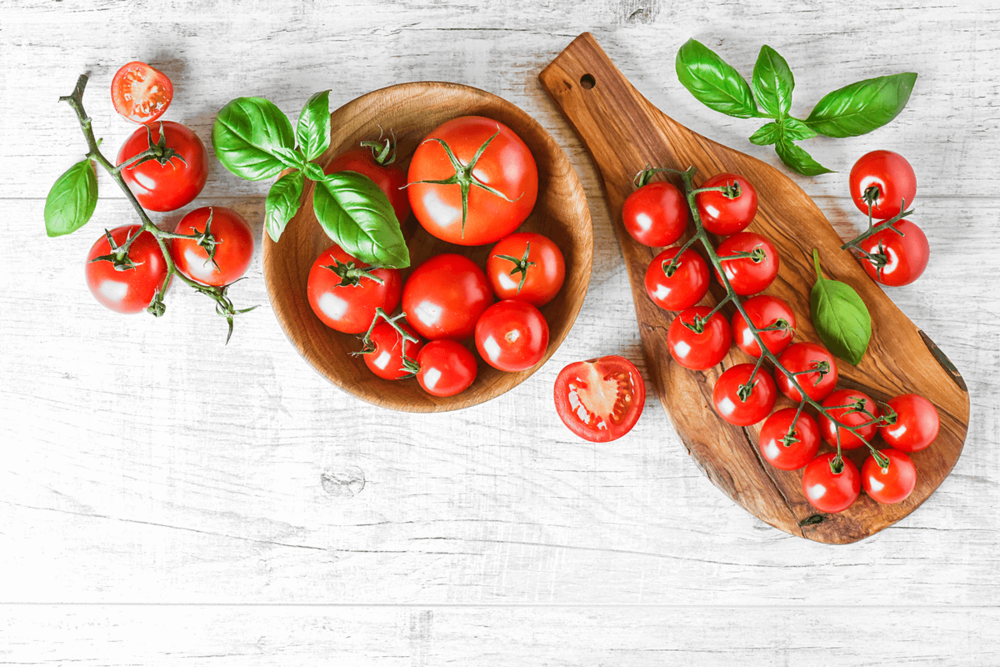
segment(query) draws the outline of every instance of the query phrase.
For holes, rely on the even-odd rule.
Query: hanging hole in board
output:
[[[588,90],[594,88],[596,81],[592,74],[587,73],[583,75],[580,79],[580,83],[583,88]]]

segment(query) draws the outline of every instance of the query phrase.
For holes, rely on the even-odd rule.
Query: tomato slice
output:
[[[159,118],[170,105],[173,95],[173,88],[170,80],[165,74],[145,63],[135,60],[121,67],[113,78],[111,90],[112,99],[115,110],[126,119],[139,123],[151,122]]]
[[[592,442],[610,442],[627,434],[637,422],[643,410],[645,399],[645,387],[643,378],[635,366],[625,358],[618,356],[606,356],[596,359],[572,363],[564,368],[556,379],[554,393],[556,409],[564,424],[578,436]]]

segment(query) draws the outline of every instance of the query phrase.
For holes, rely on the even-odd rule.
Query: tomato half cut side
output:
[[[557,412],[565,425],[579,437],[592,442],[609,442],[624,436],[634,427],[642,412],[645,400],[645,387],[643,378],[636,367],[628,360],[619,356],[606,356],[596,359],[571,363],[560,372],[555,383],[554,395]]]
[[[113,78],[111,89],[112,102],[116,111],[125,118],[137,123],[145,123],[155,121],[166,111],[172,101],[173,89],[170,79],[162,72],[141,61],[133,61],[120,68]]]

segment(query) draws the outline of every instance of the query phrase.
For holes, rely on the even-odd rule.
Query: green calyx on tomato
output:
[[[383,267],[373,266],[367,266],[361,267],[356,265],[354,261],[342,262],[334,257],[334,265],[322,265],[321,268],[331,271],[341,280],[340,287],[348,287],[357,286],[364,279],[370,280],[380,285],[384,284],[383,280],[372,273]]]
[[[151,160],[155,160],[162,166],[169,164],[174,157],[187,166],[187,161],[173,148],[167,146],[167,140],[164,123],[159,121],[159,139],[154,142],[150,124],[144,124],[147,135],[148,149],[127,160],[118,166],[119,170],[133,168]]]
[[[511,277],[521,274],[521,276],[516,291],[519,295],[528,277],[528,269],[537,265],[533,262],[528,261],[530,253],[530,241],[528,241],[523,256],[519,258],[501,254],[496,255],[497,258],[513,263],[514,267],[508,272]]]

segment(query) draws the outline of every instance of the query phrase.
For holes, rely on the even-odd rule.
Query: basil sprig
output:
[[[812,289],[810,300],[811,316],[818,335],[828,349],[836,356],[847,361],[853,365],[860,363],[866,351],[872,334],[871,317],[866,305],[854,289],[842,282],[823,278],[820,266],[818,250],[814,249],[813,254],[817,279]]]
[[[44,214],[47,236],[54,237],[69,234],[84,226],[90,219],[96,207],[98,196],[98,187],[94,163],[88,158],[77,163],[60,176],[50,190],[45,203]]]
[[[679,49],[675,65],[679,80],[699,101],[716,111],[738,118],[767,118],[772,120],[760,128],[749,138],[756,145],[775,145],[775,151],[786,166],[798,173],[809,176],[830,172],[794,142],[812,138],[820,134],[831,137],[849,137],[867,133],[890,122],[903,110],[910,96],[917,77],[916,73],[904,73],[870,79],[848,85],[824,96],[804,121],[790,116],[794,77],[785,59],[766,44],[761,49],[749,84],[735,69],[710,49],[692,38]]]

